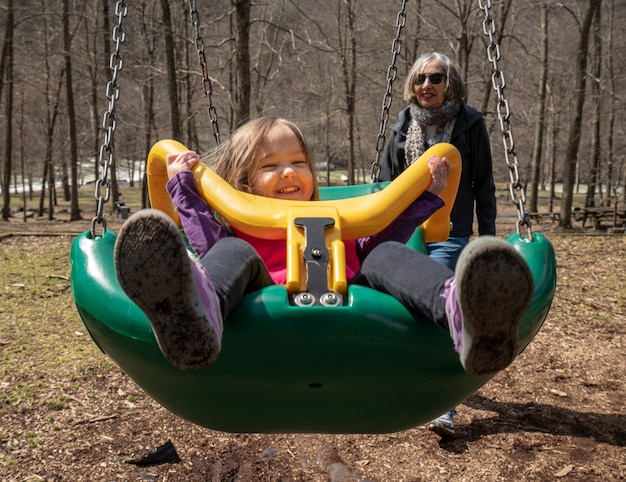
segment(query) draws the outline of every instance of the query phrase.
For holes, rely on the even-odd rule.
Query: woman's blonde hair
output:
[[[313,175],[314,190],[311,200],[319,200],[319,192],[317,179],[309,148],[300,129],[294,124],[286,119],[274,117],[261,117],[243,124],[218,148],[215,154],[217,158],[214,169],[217,174],[238,190],[251,193],[252,189],[250,185],[257,167],[255,160],[257,150],[273,127],[279,124],[286,126],[296,135],[307,164]]]
[[[434,60],[440,65],[446,75],[445,81],[446,87],[444,98],[445,101],[451,100],[462,99],[466,96],[466,88],[459,69],[453,61],[449,57],[444,54],[436,52],[433,52],[424,54],[417,59],[411,68],[405,82],[404,89],[404,100],[407,102],[417,102],[414,87],[418,76],[423,66],[428,63]]]

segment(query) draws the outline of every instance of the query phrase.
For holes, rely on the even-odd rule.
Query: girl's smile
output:
[[[297,137],[290,128],[279,123],[273,127],[260,145],[255,155],[256,169],[254,176],[250,183],[254,194],[275,198],[308,201],[312,199],[314,188],[313,175]]]

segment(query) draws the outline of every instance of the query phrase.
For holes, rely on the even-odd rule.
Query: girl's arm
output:
[[[229,236],[228,231],[216,220],[210,207],[198,193],[195,178],[191,171],[181,171],[174,175],[167,183],[167,189],[178,212],[182,225],[190,244],[201,259],[219,239]]]
[[[439,196],[428,191],[426,191],[419,197],[393,221],[382,231],[374,235],[364,238],[358,239],[356,242],[358,258],[362,261],[366,257],[373,248],[385,241],[395,241],[403,243],[407,242],[414,232],[416,228],[429,218],[432,214],[445,205],[445,203]]]
[[[434,154],[427,160],[431,176],[431,183],[427,191],[420,196],[387,227],[381,232],[369,237],[357,240],[357,251],[362,261],[374,247],[385,241],[395,241],[405,243],[409,240],[415,229],[425,221],[436,211],[444,205],[444,201],[438,196],[446,186],[451,167],[449,161]]]

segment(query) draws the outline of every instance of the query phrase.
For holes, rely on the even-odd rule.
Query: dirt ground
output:
[[[536,228],[551,239],[558,257],[558,289],[551,312],[536,338],[514,363],[458,407],[456,436],[443,438],[421,427],[398,433],[375,435],[259,434],[227,434],[198,427],[171,414],[154,402],[93,345],[72,303],[67,256],[73,236],[10,236],[0,240],[1,264],[20,258],[20,274],[0,272],[0,297],[8,307],[0,310],[0,481],[327,481],[336,482],[359,481],[613,481],[626,479],[626,421],[624,377],[626,373],[626,236],[584,231],[557,234],[549,222]],[[0,224],[0,233],[73,233],[88,229],[88,223],[14,221]],[[180,462],[143,466],[126,463],[169,441],[175,446]],[[497,225],[501,234],[512,231],[510,216]],[[29,275],[39,267],[49,271],[37,281]],[[28,289],[47,282],[45,290]],[[116,229],[120,222],[112,221],[109,229]]]

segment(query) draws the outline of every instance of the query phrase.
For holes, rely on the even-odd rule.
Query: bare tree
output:
[[[591,167],[586,196],[585,201],[585,207],[591,207],[595,206],[595,192],[599,182],[600,170],[601,151],[600,147],[601,143],[600,135],[601,131],[600,126],[601,122],[602,102],[602,98],[600,86],[601,78],[602,55],[601,18],[601,9],[599,6],[595,12],[593,24],[593,28],[594,52],[592,56],[592,68],[591,97],[594,107],[592,122],[591,163]],[[602,191],[600,182],[600,198],[602,201]]]
[[[550,132],[551,146],[549,157],[549,178],[550,182],[549,193],[549,201],[548,212],[552,213],[554,209],[554,201],[556,197],[556,171],[557,149],[557,141],[559,133],[560,121],[560,113],[555,111],[554,102],[554,98],[552,94],[550,94],[550,101],[551,106],[550,111],[552,122],[552,124]]]
[[[456,40],[456,44],[452,46],[456,56],[457,61],[460,67],[463,78],[468,79],[469,63],[469,58],[472,47],[474,37],[478,34],[470,28],[469,22],[470,16],[472,11],[472,7],[475,2],[472,0],[456,0],[454,3],[454,13],[459,22],[459,27]]]
[[[535,140],[532,158],[532,165],[531,192],[529,206],[531,212],[538,212],[538,189],[540,180],[541,156],[543,149],[543,138],[545,127],[546,95],[548,71],[548,6],[544,2],[541,6],[541,52],[539,90],[537,105],[538,113],[535,134]]]
[[[64,83],[65,69],[63,64],[59,64],[59,71],[54,92],[51,91],[55,77],[53,70],[54,57],[51,52],[55,41],[55,32],[59,29],[56,24],[50,25],[50,20],[55,17],[49,15],[44,1],[41,0],[41,9],[44,13],[43,20],[43,38],[45,75],[44,102],[46,108],[44,121],[45,149],[43,172],[41,179],[41,190],[38,208],[38,216],[43,217],[45,213],[46,192],[47,192],[49,219],[53,218],[56,195],[55,188],[55,172],[54,157],[55,135],[61,104],[61,95]]]
[[[192,101],[194,92],[191,71],[191,52],[189,39],[191,38],[190,22],[180,21],[183,41],[182,46],[184,63],[183,67],[185,74],[180,84],[181,94],[184,106],[183,125],[183,129],[184,133],[183,142],[186,146],[198,145],[198,140],[193,119],[193,105]]]
[[[143,106],[143,132],[144,136],[143,159],[147,159],[148,155],[153,143],[153,132],[156,132],[155,117],[155,94],[154,75],[149,74],[142,88]],[[154,16],[153,8],[148,6],[146,1],[142,1],[140,8],[142,15],[141,30],[143,37],[142,45],[144,48],[141,55],[142,61],[147,65],[151,67],[155,57],[156,43],[155,36],[149,35],[151,25],[149,21],[154,21],[154,18],[149,16],[150,10]],[[145,208],[149,205],[148,199],[147,184],[144,173],[141,202],[142,207]]]
[[[338,12],[337,16],[339,37],[339,51],[343,76],[344,85],[345,107],[348,125],[348,148],[349,152],[348,157],[347,168],[348,184],[354,184],[355,180],[354,174],[355,166],[355,108],[356,100],[355,96],[356,90],[356,61],[357,53],[355,31],[355,14],[356,2],[353,0],[338,0]],[[345,4],[345,13],[342,15],[342,4]]]
[[[171,134],[174,139],[181,139],[181,130],[177,82],[177,66],[175,56],[175,47],[172,26],[172,20],[169,2],[168,0],[161,0],[162,17],[164,28],[165,49],[167,70],[167,82],[169,97],[169,104],[171,124]]]
[[[12,172],[13,142],[12,141],[13,133],[12,128],[14,81],[14,73],[13,69],[14,61],[14,31],[15,21],[13,0],[8,0],[5,38],[3,46],[2,57],[0,61],[0,85],[7,84],[6,99],[6,117],[8,121],[6,125],[5,138],[5,161],[4,165],[2,189],[4,202],[2,212],[2,219],[8,221],[10,214],[10,184]],[[0,86],[0,100],[2,97],[2,89]]]
[[[607,71],[609,98],[608,115],[607,158],[607,205],[611,205],[613,192],[615,193],[614,201],[617,205],[618,201],[617,188],[619,188],[620,171],[615,172],[617,175],[617,179],[614,183],[614,137],[617,106],[617,96],[615,95],[614,38],[614,25],[615,3],[610,1],[608,27],[608,62]],[[626,192],[624,194],[626,200]]]
[[[64,61],[66,77],[66,89],[69,129],[70,133],[71,182],[70,221],[75,221],[81,219],[78,198],[78,176],[77,172],[78,160],[78,147],[76,121],[72,75],[71,39],[71,35],[69,21],[69,0],[63,0],[63,16]],[[53,209],[50,205],[49,218],[53,220]]]
[[[268,95],[271,91],[271,83],[275,81],[280,74],[286,52],[290,48],[284,46],[291,43],[291,49],[296,52],[294,33],[282,25],[286,7],[286,0],[279,0],[278,5],[266,4],[261,6],[262,12],[260,20],[256,22],[260,27],[257,34],[259,41],[254,43],[258,46],[251,72],[257,75],[253,82],[255,92],[254,101],[256,116],[261,115],[266,106]],[[287,34],[287,38],[281,39],[283,33]]]
[[[89,94],[91,138],[93,144],[91,150],[94,155],[94,179],[97,179],[99,175],[99,168],[97,160],[97,155],[99,147],[99,131],[102,122],[99,109],[99,101],[101,93],[99,80],[105,68],[104,62],[99,61],[98,48],[102,41],[102,32],[105,27],[98,27],[99,14],[99,5],[93,5],[93,18],[91,22],[86,17],[82,23],[84,39],[81,43],[87,60],[84,67],[87,71],[87,76],[89,80]],[[105,35],[105,40],[103,49],[109,47],[108,36],[110,33],[108,14],[108,2],[104,1],[102,4],[105,12],[103,23],[107,24]],[[110,57],[110,53],[106,58]]]
[[[235,116],[234,125],[237,126],[242,124],[248,120],[250,116],[251,83],[250,70],[250,18],[251,0],[232,0],[235,10],[236,42],[235,40],[236,58],[235,101]]]
[[[569,133],[564,169],[563,197],[561,202],[560,211],[559,228],[571,228],[571,217],[576,169],[581,133],[582,118],[585,96],[587,59],[590,31],[596,9],[600,4],[602,0],[587,0],[585,11],[580,27],[580,33],[577,52],[575,80],[575,105]]]
[[[419,33],[422,21],[422,0],[415,0],[414,5],[415,22],[414,33],[412,36],[413,41],[410,49],[409,47],[409,43],[405,42],[406,47],[404,50],[404,54],[406,62],[406,70],[405,75],[408,74],[409,69],[419,56],[421,45],[421,41]]]

